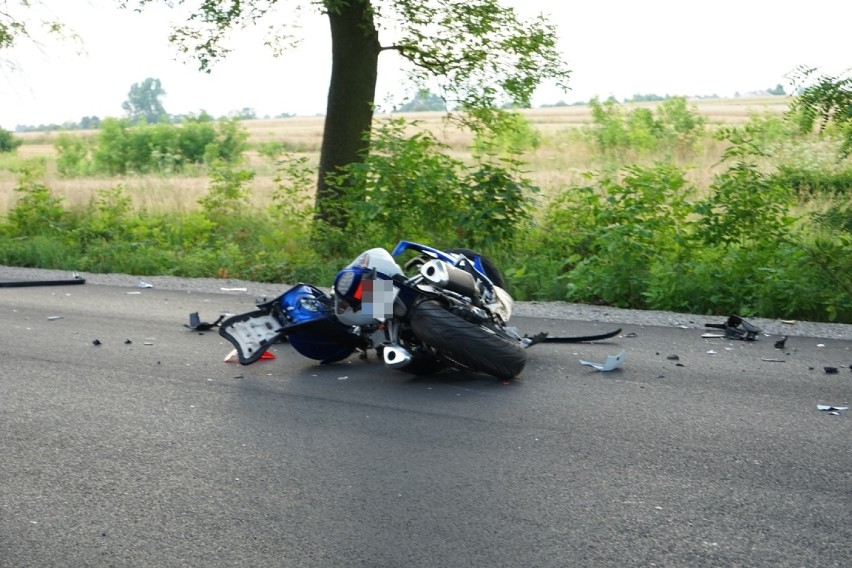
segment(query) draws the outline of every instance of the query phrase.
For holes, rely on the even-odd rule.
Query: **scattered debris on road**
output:
[[[189,316],[189,324],[184,324],[184,326],[194,331],[206,331],[218,326],[226,316],[226,314],[221,314],[218,319],[211,323],[201,321],[198,312],[192,312]]]
[[[233,363],[238,362],[239,358],[236,348],[227,354],[224,359],[224,362],[229,363]],[[277,359],[273,352],[265,351],[260,356],[259,360],[272,360]]]
[[[831,415],[839,416],[841,412],[847,410],[849,406],[835,406],[829,405],[817,404],[817,409],[820,411],[826,412]]]
[[[75,271],[70,279],[50,280],[17,281],[0,282],[0,287],[20,287],[43,286],[75,285],[85,284],[86,280],[78,275],[76,271]]]
[[[758,335],[762,330],[740,317],[732,314],[725,322],[720,324],[712,323],[706,323],[704,327],[722,329],[725,331],[724,338],[748,341],[755,341]]]
[[[598,363],[582,360],[579,361],[581,365],[590,366],[602,372],[607,372],[615,370],[622,365],[625,359],[625,353],[623,350],[618,354],[613,356],[613,355],[608,356],[603,363]]]

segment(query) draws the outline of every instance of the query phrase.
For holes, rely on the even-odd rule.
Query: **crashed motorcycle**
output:
[[[525,347],[529,341],[508,325],[512,309],[512,299],[503,287],[502,275],[486,257],[465,249],[441,250],[409,241],[400,241],[391,253],[382,248],[373,248],[362,253],[336,275],[330,294],[310,284],[298,283],[273,300],[259,303],[255,311],[231,317],[221,322],[219,331],[236,349],[239,362],[246,365],[257,361],[272,344],[285,340],[301,355],[326,364],[344,360],[357,350],[365,357],[373,349],[387,367],[417,374],[433,373],[448,368],[484,373],[500,378],[513,378],[523,371],[527,358]],[[401,268],[396,258],[412,253],[413,257]]]
[[[484,373],[502,379],[510,379],[521,373],[527,361],[526,349],[535,343],[593,341],[614,337],[621,329],[594,336],[554,338],[541,333],[533,337],[521,336],[516,328],[508,326],[514,301],[505,289],[502,274],[487,257],[468,249],[441,250],[409,241],[400,241],[391,253],[382,248],[373,248],[362,253],[336,275],[330,294],[311,284],[298,283],[274,299],[258,303],[256,310],[226,319],[219,325],[219,333],[234,346],[240,363],[247,365],[259,360],[271,345],[285,340],[302,356],[327,364],[344,360],[358,350],[365,359],[373,349],[387,367],[415,374],[428,374],[447,369]],[[402,268],[396,260],[404,256],[411,257]]]

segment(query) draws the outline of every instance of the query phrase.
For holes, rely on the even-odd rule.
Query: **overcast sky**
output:
[[[534,105],[588,100],[592,96],[626,98],[636,94],[733,96],[780,85],[789,86],[784,76],[803,64],[835,75],[852,67],[850,36],[852,0],[814,0],[796,4],[774,0],[721,0],[698,2],[679,0],[503,0],[526,15],[545,12],[559,29],[561,49],[572,72],[570,91],[564,94],[550,87],[539,90]],[[117,0],[42,0],[41,9],[25,12],[32,28],[34,14],[56,16],[82,37],[84,53],[79,53],[73,42],[59,43],[47,38],[40,50],[26,44],[0,52],[0,127],[11,130],[20,125],[78,122],[83,116],[119,117],[131,86],[149,77],[160,79],[166,94],[161,100],[171,114],[207,112],[217,117],[251,107],[259,117],[290,113],[309,115],[324,113],[330,65],[330,48],[327,19],[309,12],[291,20],[303,24],[303,45],[276,59],[262,43],[264,30],[247,30],[232,41],[235,51],[208,74],[198,72],[196,62],[184,62],[167,40],[171,24],[182,22],[179,12],[153,5],[141,13],[116,8]],[[385,52],[380,58],[379,104],[390,95],[403,96],[393,52]],[[281,0],[282,6],[298,4],[295,0]]]

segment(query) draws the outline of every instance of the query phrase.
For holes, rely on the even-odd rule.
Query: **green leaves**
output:
[[[687,152],[692,150],[704,132],[705,120],[695,108],[687,108],[686,97],[672,97],[661,102],[656,109],[656,116],[651,109],[640,107],[630,110],[611,99],[601,103],[596,97],[589,102],[592,112],[593,124],[588,130],[588,134],[603,153],[618,156],[629,150],[644,152],[660,151],[669,152]]]
[[[110,118],[104,119],[93,146],[82,140],[68,135],[61,134],[56,144],[59,172],[66,176],[80,175],[93,172],[114,175],[130,173],[168,173],[180,171],[188,165],[211,164],[216,161],[239,163],[247,146],[248,133],[236,118],[215,122],[207,115],[203,114],[194,118],[190,117],[181,125],[164,123],[135,125],[126,120]]]
[[[840,157],[845,158],[852,154],[852,76],[848,73],[836,76],[824,75],[816,75],[818,69],[801,67],[792,73],[792,78],[799,88],[799,92],[791,105],[790,114],[796,117],[802,132],[810,132],[815,128],[822,132],[835,127],[843,140]]]
[[[763,152],[744,132],[730,130],[731,145],[725,151],[724,159],[735,161],[725,173],[716,175],[710,189],[712,194],[695,204],[695,211],[702,216],[702,224],[696,235],[705,244],[726,246],[755,244],[763,242],[778,242],[788,237],[787,230],[794,220],[788,213],[794,201],[793,194],[789,187],[778,183],[770,176],[759,170],[751,155]]]
[[[11,152],[15,150],[22,144],[22,140],[15,138],[12,133],[4,129],[0,128],[0,153],[7,152]]]
[[[530,218],[531,198],[536,189],[517,172],[518,164],[508,161],[464,163],[451,157],[447,148],[428,132],[406,133],[408,125],[402,118],[383,123],[375,129],[371,151],[362,164],[354,164],[332,180],[333,185],[349,188],[344,205],[349,211],[349,234],[363,235],[364,246],[375,246],[376,238],[391,245],[399,239],[420,240],[438,246],[467,246],[486,250],[510,246],[516,234]]]
[[[414,66],[409,73],[416,83],[425,84],[432,78],[437,78],[448,98],[459,108],[498,108],[508,101],[520,107],[527,107],[535,88],[544,81],[551,80],[564,88],[570,75],[557,46],[558,37],[555,28],[543,16],[526,21],[519,19],[513,9],[505,7],[495,0],[475,0],[467,2],[427,2],[400,0],[392,3],[396,22],[402,36],[395,44],[396,50]]]

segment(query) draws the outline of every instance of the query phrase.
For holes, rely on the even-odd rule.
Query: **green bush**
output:
[[[564,298],[572,301],[602,303],[624,307],[640,307],[644,305],[645,288],[652,266],[662,252],[682,246],[687,216],[692,212],[686,199],[690,191],[681,171],[665,164],[651,168],[629,167],[622,175],[600,174],[592,185],[566,190],[547,208],[542,228],[542,246],[552,254],[557,251],[563,262],[561,279],[564,283]]]
[[[43,167],[36,164],[30,164],[18,170],[18,182],[15,190],[17,198],[8,215],[8,222],[14,235],[27,236],[61,234],[65,229],[66,214],[61,198],[53,195],[48,187],[41,181],[44,175]]]
[[[18,148],[23,142],[22,140],[14,137],[12,133],[4,129],[0,128],[0,153],[12,152]]]
[[[616,152],[630,147],[630,136],[622,108],[613,100],[608,100],[601,104],[597,98],[592,98],[589,103],[592,116],[593,124],[589,131],[593,140],[601,151],[605,153]]]
[[[348,210],[350,247],[376,246],[377,241],[391,245],[402,239],[425,242],[444,247],[457,246],[462,243],[474,247],[486,248],[506,246],[529,217],[530,197],[536,188],[518,174],[516,162],[465,164],[449,156],[446,147],[425,131],[409,136],[405,135],[406,121],[398,119],[383,124],[372,133],[371,152],[362,163],[353,165],[329,181],[345,196],[343,206]]]
[[[715,176],[710,188],[712,194],[695,204],[695,212],[703,218],[697,235],[702,243],[710,245],[724,245],[739,244],[745,246],[762,241],[778,242],[787,238],[787,231],[794,221],[789,212],[794,202],[792,190],[761,171],[752,156],[763,154],[755,142],[739,129],[722,130],[720,135],[729,137],[731,144],[725,151],[722,161],[734,161],[724,173]]]
[[[492,155],[515,156],[524,152],[537,149],[540,145],[542,138],[540,133],[535,128],[532,123],[519,113],[515,112],[503,112],[500,120],[491,124],[491,127],[476,131],[472,149],[474,155],[485,156]]]
[[[92,168],[91,157],[92,145],[90,139],[84,137],[71,135],[63,132],[59,134],[57,141],[54,145],[57,152],[57,158],[56,163],[58,172],[62,177],[82,176],[91,173]]]
[[[694,108],[688,108],[686,97],[672,97],[660,103],[657,109],[658,119],[657,123],[659,128],[657,136],[667,147],[682,151],[691,150],[704,134],[706,121],[702,115]]]
[[[205,196],[199,199],[199,203],[207,216],[214,224],[221,226],[227,226],[232,219],[253,216],[253,212],[248,211],[249,206],[250,188],[246,185],[254,179],[254,172],[246,169],[237,169],[224,162],[217,162],[212,165],[210,173],[210,184],[208,192]]]
[[[124,119],[107,118],[103,120],[93,147],[83,139],[61,135],[55,146],[57,151],[57,163],[60,174],[68,176],[98,173],[109,175],[124,175],[128,173],[174,173],[192,165],[211,164],[215,162],[238,163],[247,147],[248,132],[234,119],[223,119],[216,123],[206,114],[196,118],[190,117],[179,125],[166,123],[148,124],[136,124]]]
[[[852,168],[835,171],[827,171],[823,169],[808,169],[794,165],[782,164],[771,174],[770,179],[777,184],[791,188],[801,198],[808,198],[820,195],[833,196],[852,196]]]
[[[595,97],[589,103],[592,113],[592,125],[587,131],[594,143],[602,153],[620,155],[629,150],[644,153],[663,151],[667,153],[692,151],[705,132],[705,119],[696,109],[688,107],[685,97],[672,97],[661,102],[656,108],[656,115],[651,109],[640,107],[626,112],[625,107],[611,99],[602,103]]]

